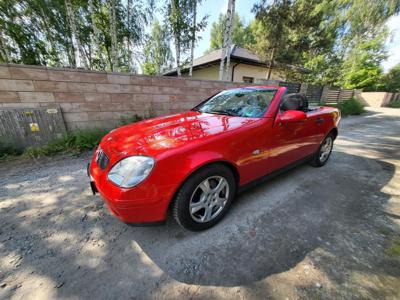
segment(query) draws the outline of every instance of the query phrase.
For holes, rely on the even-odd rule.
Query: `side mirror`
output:
[[[295,110],[286,110],[280,117],[280,122],[283,123],[292,123],[301,122],[306,120],[307,116],[305,113],[306,112]]]

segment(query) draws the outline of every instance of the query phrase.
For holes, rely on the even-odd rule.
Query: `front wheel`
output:
[[[187,229],[195,231],[204,230],[211,227],[221,220],[227,212],[236,193],[236,184],[234,176],[229,168],[221,164],[214,164],[201,169],[189,177],[179,190],[174,200],[173,207],[173,214],[178,224]]]
[[[334,139],[333,134],[329,134],[324,140],[321,144],[318,150],[315,154],[311,162],[311,164],[315,167],[320,167],[326,164],[331,154],[333,146],[333,143]]]

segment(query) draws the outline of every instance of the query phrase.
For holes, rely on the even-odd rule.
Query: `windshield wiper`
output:
[[[214,110],[206,112],[208,113],[217,114],[224,115],[233,116],[237,116],[237,114],[229,111],[221,110]]]

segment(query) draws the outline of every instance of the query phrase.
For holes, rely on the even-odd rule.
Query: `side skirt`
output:
[[[310,155],[300,160],[290,164],[280,169],[267,174],[246,184],[238,188],[238,193],[241,193],[261,184],[271,179],[297,167],[309,161],[313,158],[314,155]]]

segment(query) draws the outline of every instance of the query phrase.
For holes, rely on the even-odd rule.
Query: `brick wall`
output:
[[[79,70],[61,69],[22,65],[0,64],[0,108],[32,108],[43,107],[50,108],[57,107],[62,110],[67,129],[84,128],[112,128],[119,124],[122,117],[134,114],[145,115],[152,111],[157,115],[168,114],[186,110],[191,108],[209,96],[223,89],[241,85],[237,83],[215,81],[193,80],[185,78],[165,77],[133,75],[121,73],[110,73]]]

